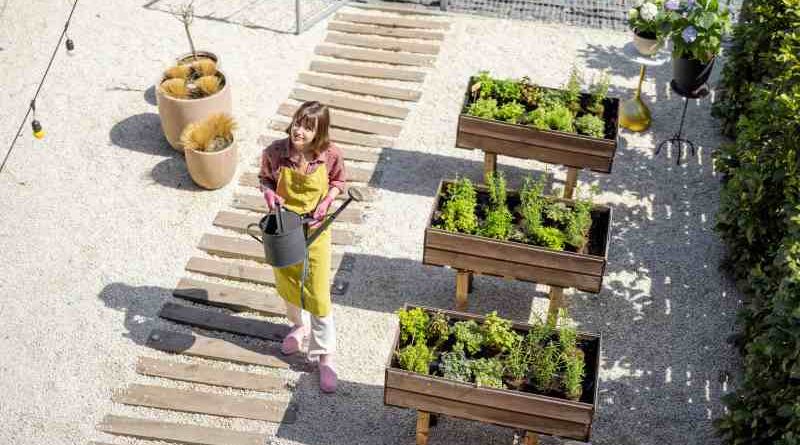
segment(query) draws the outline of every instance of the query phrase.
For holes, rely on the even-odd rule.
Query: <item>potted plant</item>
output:
[[[450,181],[445,180],[440,183],[424,239],[423,264],[445,266],[477,273],[518,279],[561,287],[572,287],[596,293],[601,289],[607,258],[611,220],[611,208],[591,203],[593,192],[583,193],[584,197],[573,200],[543,195],[545,175],[538,180],[527,179],[521,191],[506,190],[505,181],[501,173],[486,176],[487,186],[476,186],[467,178]]]
[[[665,6],[672,33],[673,50],[672,54],[673,78],[675,85],[679,91],[690,93],[695,91],[699,88],[708,80],[716,57],[720,52],[722,39],[730,30],[730,19],[731,9],[730,5],[722,6],[718,0],[667,0]]]
[[[663,0],[648,1],[644,0],[635,0],[632,7],[628,13],[628,23],[633,32],[633,44],[639,53],[645,56],[650,56],[658,52],[663,46],[665,34],[663,27],[666,14],[663,7]]]
[[[207,189],[216,189],[228,184],[234,175],[238,161],[238,150],[233,134],[236,124],[232,117],[221,113],[211,115],[205,120],[192,123],[186,126],[181,136],[181,141],[184,148],[188,170],[193,181],[200,186]]]
[[[192,53],[179,59],[178,63],[164,71],[155,88],[161,126],[167,140],[174,149],[183,151],[180,138],[185,127],[190,123],[202,120],[215,113],[232,114],[232,102],[231,89],[225,74],[219,70],[214,54],[195,52],[188,25],[192,21],[191,3],[182,8],[180,15],[185,25]]]
[[[407,305],[397,312],[400,321],[385,372],[384,399],[385,404],[475,420],[585,441],[590,440],[591,426],[596,405],[601,339],[597,334],[579,333],[567,321],[566,310],[559,313],[559,323],[537,321],[531,324],[518,323],[499,317],[495,312],[482,316],[465,313]]]
[[[193,6],[194,0],[182,5],[172,12],[184,26],[184,28],[190,48],[190,52],[182,55],[178,57],[176,63],[181,64],[190,63],[191,61],[195,61],[201,58],[206,58],[212,60],[219,66],[220,62],[219,57],[215,54],[209,51],[199,51],[195,49],[194,42],[190,30],[190,26],[194,19],[194,11]]]
[[[598,81],[591,85],[588,93],[582,92],[582,79],[577,69],[573,68],[568,80],[562,89],[555,89],[539,86],[526,77],[519,79],[496,79],[484,70],[469,80],[462,111],[459,117],[456,145],[461,148],[478,149],[491,153],[516,157],[609,173],[617,147],[619,99],[607,97],[608,89],[608,76],[600,76]]]

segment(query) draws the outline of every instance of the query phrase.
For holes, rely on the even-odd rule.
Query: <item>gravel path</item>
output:
[[[339,340],[340,389],[335,397],[319,396],[315,374],[284,374],[297,387],[292,394],[274,394],[300,404],[300,421],[290,426],[125,407],[111,402],[111,391],[131,383],[156,382],[133,373],[138,355],[159,356],[141,344],[151,328],[174,326],[155,317],[216,213],[230,202],[235,186],[209,193],[192,186],[182,158],[163,141],[150,87],[157,71],[186,46],[180,24],[167,14],[142,7],[143,2],[82,1],[70,32],[79,49],[72,58],[60,54],[38,106],[48,138],[36,143],[26,132],[0,179],[0,319],[5,324],[0,340],[0,416],[4,421],[0,442],[12,444],[76,444],[105,437],[94,429],[104,415],[111,413],[267,432],[274,444],[413,444],[414,412],[382,406],[383,368],[395,319],[391,313],[406,302],[441,307],[453,305],[454,272],[421,266],[422,235],[439,178],[463,174],[479,179],[483,155],[454,148],[456,119],[468,76],[482,68],[500,76],[526,76],[551,87],[562,83],[574,61],[590,75],[609,68],[615,94],[628,98],[638,78],[638,68],[617,54],[629,37],[622,33],[456,15],[435,73],[426,80],[423,97],[406,121],[396,147],[385,152],[380,181],[381,197],[358,230],[362,240],[347,253],[356,259],[354,271],[341,275],[351,283],[348,293],[335,301]],[[690,102],[687,133],[700,147],[699,155],[676,167],[674,157],[652,157],[654,144],[675,132],[682,102],[668,92],[669,67],[652,70],[643,92],[656,119],[650,132],[624,135],[627,146],[618,152],[612,175],[581,173],[581,184],[596,183],[604,193],[597,199],[614,207],[614,224],[604,291],[597,295],[567,291],[571,315],[583,330],[603,332],[604,343],[599,405],[592,441],[597,444],[715,443],[710,420],[721,414],[720,396],[729,389],[728,376],[738,369],[736,353],[724,340],[734,329],[738,295],[718,269],[724,252],[713,230],[719,184],[710,161],[710,151],[721,142],[709,109],[710,99]],[[213,48],[235,88],[235,108],[246,162],[260,150],[254,142],[291,88],[297,72],[306,68],[325,31],[322,23],[299,37],[199,19],[193,27],[198,48]],[[0,62],[6,68],[0,98],[0,136],[10,141],[68,11],[67,3],[11,0],[0,22]],[[476,279],[470,310],[525,320],[545,311],[546,287],[482,277]],[[513,430],[444,418],[431,434],[430,444],[511,444]],[[516,185],[531,171],[545,171],[541,164],[501,157],[500,166]],[[548,173],[563,181],[565,170],[551,167]],[[189,385],[158,381],[175,388]]]

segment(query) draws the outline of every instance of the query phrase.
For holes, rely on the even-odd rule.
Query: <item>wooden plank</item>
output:
[[[317,87],[346,92],[379,97],[408,101],[418,101],[421,97],[421,91],[406,88],[385,86],[373,83],[357,81],[334,76],[324,75],[311,72],[303,72],[298,75],[298,82]]]
[[[343,59],[397,65],[425,67],[429,67],[434,65],[436,60],[436,56],[423,55],[377,49],[366,49],[348,46],[332,45],[320,44],[315,49],[315,54],[323,56],[332,57]]]
[[[289,326],[277,324],[262,320],[242,318],[218,312],[168,302],[161,309],[158,315],[162,318],[204,329],[231,333],[273,341],[281,341],[290,331]]]
[[[343,144],[339,143],[335,145],[340,149],[345,160],[347,161],[368,162],[375,163],[379,161],[382,151],[380,148],[375,148],[349,144]],[[257,143],[265,149],[274,141],[286,138],[286,133],[278,134],[265,134],[259,137]],[[255,159],[254,167],[260,167],[262,154],[260,153]]]
[[[423,19],[383,15],[340,12],[335,15],[334,20],[348,22],[383,26],[388,27],[412,28],[427,29],[446,30],[450,28],[450,24],[448,21]]]
[[[184,277],[180,279],[173,292],[173,296],[198,303],[222,307],[238,311],[253,311],[268,316],[285,316],[285,304],[283,299],[279,297],[273,288],[267,288],[262,291],[256,291],[229,286],[222,284],[207,282]],[[191,258],[190,265],[195,260],[204,260],[200,258]],[[188,264],[185,269],[191,270]],[[268,269],[262,267],[259,269]],[[274,284],[274,275],[272,281]]]
[[[267,438],[265,434],[240,431],[186,424],[173,423],[111,415],[107,415],[97,429],[110,434],[135,437],[141,439],[173,442],[192,445],[263,445]]]
[[[455,269],[469,270],[481,274],[502,277],[512,277],[520,280],[564,287],[572,287],[589,292],[598,293],[602,287],[602,276],[596,276],[570,272],[563,270],[545,268],[466,254],[425,247],[423,255],[423,264],[430,265],[449,266]]]
[[[426,9],[420,5],[402,5],[395,3],[371,2],[367,3],[357,2],[351,2],[346,5],[348,6],[363,9],[374,10],[404,14],[416,15],[439,16],[446,16],[444,12]]]
[[[339,142],[362,145],[376,148],[391,147],[393,144],[393,139],[381,136],[354,132],[346,130],[331,128],[329,131],[330,139],[335,142]],[[278,129],[289,123],[288,120],[281,116],[276,116],[271,120],[270,127],[274,129]]]
[[[330,112],[330,124],[335,127],[355,130],[363,132],[395,137],[399,136],[402,129],[402,125],[372,120],[362,117],[344,113],[339,110],[332,109]],[[291,118],[300,106],[297,104],[285,103],[279,106],[278,113]]]
[[[414,53],[418,54],[435,55],[439,54],[440,50],[440,46],[436,44],[426,43],[422,43],[404,39],[377,37],[379,36],[364,36],[345,33],[332,32],[327,34],[326,42],[343,45],[347,45],[391,51]]]
[[[297,359],[282,356],[278,346],[271,344],[267,346],[257,347],[250,345],[244,347],[226,340],[208,337],[195,333],[191,335],[159,330],[154,330],[148,338],[147,346],[165,352],[232,362],[236,363],[258,365],[276,368],[286,369],[290,368],[290,364],[298,364]]]
[[[236,231],[241,233],[245,233],[247,226],[252,223],[258,223],[262,217],[261,215],[247,215],[233,212],[221,211],[216,216],[213,224],[216,226]],[[349,230],[337,228],[331,228],[332,232],[333,244],[340,245],[346,245],[353,244],[355,237],[354,233]],[[348,212],[349,208],[343,211],[339,218],[344,217]],[[256,227],[251,232],[260,236]]]
[[[424,40],[443,41],[445,36],[443,32],[417,29],[413,29],[389,27],[338,21],[330,21],[328,25],[328,31],[335,31],[371,35],[377,35],[391,37],[410,38]]]
[[[343,95],[299,88],[295,88],[289,96],[293,99],[301,101],[317,101],[333,108],[348,110],[377,115],[394,118],[404,119],[408,115],[409,111],[407,107],[388,104],[372,100],[361,99]]]
[[[469,284],[472,274],[468,271],[458,270],[456,278],[456,300],[455,309],[461,311],[466,310],[468,303]]]
[[[416,433],[416,445],[427,445],[429,436],[430,428],[430,413],[425,411],[419,410],[417,414]]]
[[[287,388],[283,379],[274,375],[258,374],[217,368],[199,363],[178,363],[146,357],[139,357],[136,369],[137,373],[143,375],[215,386],[219,386],[259,391],[273,391]]]
[[[237,281],[250,282],[265,285],[275,285],[275,280],[274,273],[271,267],[266,267],[262,266],[256,267],[231,262],[197,257],[191,257],[184,269],[188,271]]]
[[[322,73],[337,74],[361,77],[396,80],[414,82],[423,82],[427,73],[421,71],[404,69],[376,67],[371,65],[343,62],[311,61],[310,70]]]
[[[230,237],[211,234],[204,234],[201,238],[198,248],[212,254],[223,257],[244,259],[256,261],[264,263],[264,253],[263,246],[255,240]],[[342,254],[339,252],[332,252],[332,269],[337,270],[342,260]]]
[[[255,211],[263,214],[267,213],[266,205],[263,196],[238,194],[234,198],[232,204],[234,208]],[[363,222],[363,209],[359,207],[355,203],[351,203],[339,216],[336,221],[343,223],[359,224]],[[245,172],[240,177],[239,185],[245,187],[258,187],[257,176],[255,173]],[[333,207],[337,209],[342,200],[337,200]]]
[[[272,400],[232,396],[138,384],[131,384],[126,390],[116,393],[112,398],[113,402],[136,406],[142,406],[183,412],[198,413],[226,417],[231,417],[282,423],[294,423],[296,419],[296,411],[285,402]]]

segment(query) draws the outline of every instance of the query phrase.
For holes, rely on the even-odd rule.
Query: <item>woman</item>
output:
[[[316,229],[324,218],[337,195],[345,191],[345,174],[343,157],[340,150],[329,141],[329,110],[317,101],[306,102],[297,110],[287,131],[289,137],[274,142],[263,151],[259,178],[268,209],[273,212],[278,204],[298,214],[312,216],[316,221],[310,225],[310,231]],[[319,358],[320,390],[330,393],[335,391],[337,378],[333,358],[336,342],[330,292],[331,236],[330,229],[319,236],[309,248],[308,271],[301,309],[300,286],[303,263],[275,270],[276,285],[279,295],[286,300],[287,316],[294,326],[283,342],[281,349],[284,354],[293,354],[299,351],[305,337],[310,335],[308,355],[312,360]]]

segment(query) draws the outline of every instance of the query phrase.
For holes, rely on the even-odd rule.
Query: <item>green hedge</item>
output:
[[[743,9],[740,23],[734,30],[734,43],[723,71],[724,98],[715,106],[715,115],[722,118],[726,134],[735,136],[735,142],[720,148],[715,161],[724,178],[717,228],[728,247],[730,267],[748,298],[740,316],[742,331],[736,340],[744,361],[744,375],[735,392],[724,398],[729,411],[716,422],[718,432],[728,444],[800,445],[800,0],[751,0]]]

